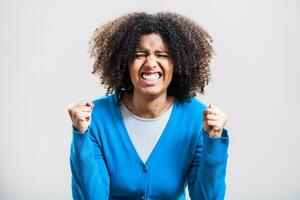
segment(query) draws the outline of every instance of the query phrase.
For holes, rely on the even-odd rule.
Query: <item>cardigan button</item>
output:
[[[148,170],[147,166],[143,166],[144,173],[145,172],[149,171]]]

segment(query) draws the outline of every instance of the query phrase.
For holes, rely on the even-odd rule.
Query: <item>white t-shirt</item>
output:
[[[138,116],[133,113],[122,103],[121,106],[121,111],[122,115],[127,131],[132,142],[138,154],[143,161],[146,162],[149,156],[154,148],[160,137],[168,121],[172,111],[173,105],[169,107],[167,111],[165,111],[162,115],[157,118],[150,119],[148,118],[143,118]]]

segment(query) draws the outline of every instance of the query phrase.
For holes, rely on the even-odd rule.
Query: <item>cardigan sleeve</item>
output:
[[[189,193],[191,200],[224,200],[226,186],[225,181],[227,158],[228,157],[227,153],[229,141],[226,129],[223,129],[222,137],[216,138],[212,138],[205,133],[203,129],[202,129],[197,144],[192,163],[189,171],[188,178],[188,187]]]
[[[71,146],[70,162],[72,175],[72,194],[74,200],[104,200],[109,199],[110,178],[105,162],[101,145],[96,140],[94,130],[91,124],[87,130],[85,134],[79,133],[73,126],[73,138]]]

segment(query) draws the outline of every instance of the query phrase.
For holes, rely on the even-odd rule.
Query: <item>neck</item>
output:
[[[132,112],[138,116],[145,118],[156,118],[162,115],[172,104],[174,100],[174,97],[165,95],[160,95],[157,97],[147,97],[140,95],[136,92],[132,92],[134,93],[124,95],[123,102],[131,112]]]

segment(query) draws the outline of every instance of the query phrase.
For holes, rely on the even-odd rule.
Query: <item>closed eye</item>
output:
[[[157,53],[156,55],[159,57],[168,57],[170,56],[166,53]]]
[[[145,57],[146,55],[146,53],[140,52],[136,53],[135,56],[136,58]]]

